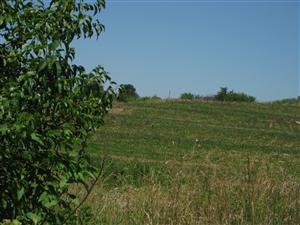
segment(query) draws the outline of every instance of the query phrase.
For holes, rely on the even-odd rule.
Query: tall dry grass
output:
[[[189,163],[191,158],[187,157],[180,165],[176,164],[167,165],[171,172],[164,174],[151,173],[144,177],[142,185],[138,187],[126,184],[113,188],[107,188],[104,183],[99,183],[91,194],[86,204],[94,215],[90,224],[114,224],[135,225],[144,224],[181,225],[185,224],[224,225],[274,225],[278,224],[295,225],[300,225],[300,183],[293,178],[288,176],[283,169],[277,164],[265,159],[251,158],[240,160],[240,165],[235,167],[236,173],[232,173],[232,165],[217,165],[208,160],[198,163]],[[164,176],[163,178],[168,184],[161,182],[162,178],[157,176]]]

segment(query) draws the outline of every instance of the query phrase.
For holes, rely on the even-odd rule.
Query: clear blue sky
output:
[[[191,92],[195,94],[206,95],[215,94],[221,86],[226,86],[237,91],[242,91],[255,96],[261,101],[295,97],[299,95],[299,0],[267,1],[243,0],[235,1],[223,0],[217,1],[213,0],[207,1],[199,0],[187,1],[120,1],[113,0],[107,1],[107,5],[100,17],[107,29],[98,40],[80,40],[73,43],[76,50],[76,62],[90,69],[99,64],[103,65],[117,83],[130,83],[134,85],[141,96],[151,96],[155,94],[162,97],[168,97],[169,89],[172,97],[177,97],[184,92]]]

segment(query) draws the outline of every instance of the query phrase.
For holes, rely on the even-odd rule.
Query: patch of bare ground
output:
[[[131,113],[132,109],[130,109],[123,104],[119,103],[115,105],[114,105],[110,111],[110,113],[115,114],[120,114],[127,113],[125,114]]]
[[[118,114],[119,113],[124,112],[124,108],[120,107],[113,107],[110,112],[114,114]]]

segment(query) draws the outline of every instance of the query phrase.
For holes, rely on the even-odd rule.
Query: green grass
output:
[[[242,155],[257,154],[267,157],[265,155],[277,157],[278,154],[285,154],[289,156],[294,160],[300,157],[300,126],[294,121],[300,121],[300,110],[299,103],[287,105],[273,104],[235,104],[188,102],[159,102],[135,102],[114,106],[123,110],[117,113],[111,113],[108,117],[105,125],[97,133],[93,139],[90,148],[93,153],[99,153],[106,154],[110,156],[129,157],[135,157],[152,160],[178,160],[185,155],[190,153],[195,150],[200,151],[219,153],[225,153],[236,152]]]
[[[269,103],[230,103],[183,101],[138,101],[115,105],[113,111],[107,116],[105,125],[92,138],[89,150],[94,155],[106,155],[109,159],[105,168],[105,181],[98,185],[89,204],[96,214],[94,224],[300,224],[300,126],[295,122],[300,120],[300,100]]]

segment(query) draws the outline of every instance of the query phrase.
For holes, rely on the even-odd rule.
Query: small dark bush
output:
[[[139,98],[139,100],[144,101],[152,100],[150,99],[152,98],[148,96],[144,96],[144,97]]]
[[[217,94],[216,96],[215,94],[215,99],[221,101],[225,101],[225,99],[228,94],[228,88],[226,87],[221,87]]]
[[[185,100],[191,100],[195,99],[195,97],[192,93],[186,92],[187,93],[183,93],[180,95],[180,99]]]

